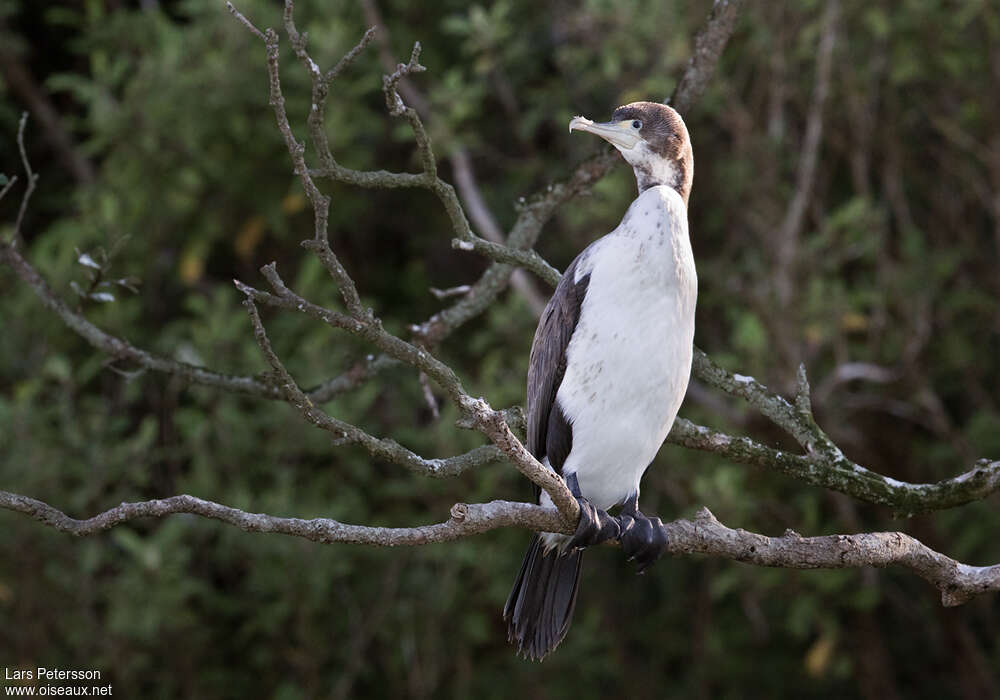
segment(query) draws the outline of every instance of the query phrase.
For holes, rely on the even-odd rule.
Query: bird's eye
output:
[[[638,120],[634,120],[632,123],[632,127],[637,130],[641,129],[642,126],[642,122]]]

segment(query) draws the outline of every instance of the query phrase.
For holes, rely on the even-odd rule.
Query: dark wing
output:
[[[589,273],[577,282],[573,280],[580,257],[577,257],[564,273],[540,320],[533,342],[529,363],[527,387],[527,448],[540,461],[547,457],[552,468],[559,473],[572,445],[572,428],[555,399],[566,369],[566,353],[568,345],[579,320],[581,308],[590,279]]]

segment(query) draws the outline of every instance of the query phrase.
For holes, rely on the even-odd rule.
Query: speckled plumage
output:
[[[576,472],[582,495],[602,510],[620,504],[632,493],[638,491],[640,478],[667,435],[686,391],[691,365],[697,280],[688,234],[686,212],[678,193],[665,185],[646,189],[632,204],[619,227],[587,248],[576,261],[575,277],[589,276],[589,283],[576,328],[567,350],[567,366],[555,398],[573,429],[573,446],[561,469],[564,477]]]

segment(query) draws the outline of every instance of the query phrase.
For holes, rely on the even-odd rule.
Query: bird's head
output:
[[[676,190],[687,205],[693,178],[693,153],[687,129],[681,117],[674,109],[661,103],[645,102],[635,102],[616,108],[610,122],[596,123],[584,117],[574,117],[569,124],[570,133],[575,129],[596,134],[613,145],[634,169],[640,193],[652,186],[667,185]]]

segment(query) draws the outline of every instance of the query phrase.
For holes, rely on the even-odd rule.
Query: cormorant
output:
[[[634,169],[639,192],[616,229],[589,245],[567,268],[540,320],[532,345],[527,384],[527,449],[544,464],[562,475],[580,503],[581,516],[575,536],[544,532],[534,536],[503,612],[509,639],[526,658],[540,660],[562,641],[569,627],[576,602],[583,546],[619,538],[627,556],[637,561],[641,573],[665,551],[667,543],[661,520],[644,516],[638,509],[640,479],[668,434],[686,392],[692,360],[697,279],[688,233],[687,206],[693,175],[693,156],[688,132],[679,114],[667,105],[637,101],[614,110],[611,122],[600,123],[574,116],[568,128],[593,133],[611,143]],[[547,493],[539,492],[538,503],[552,506]],[[612,517],[605,511],[621,505],[620,516]]]

